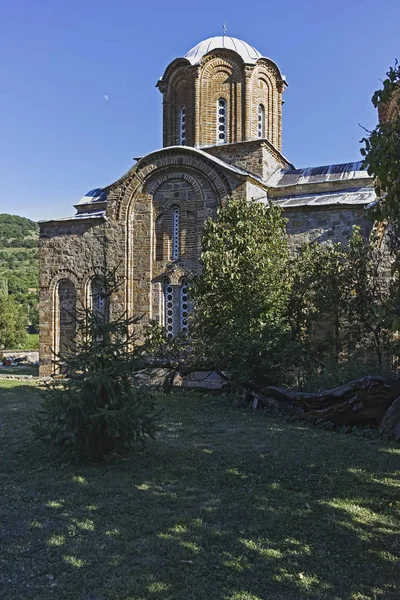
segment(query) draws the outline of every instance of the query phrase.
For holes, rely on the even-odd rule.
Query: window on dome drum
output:
[[[172,260],[176,260],[179,258],[180,246],[180,208],[176,206],[172,208]]]
[[[217,143],[220,144],[226,143],[227,139],[226,130],[226,124],[227,120],[226,116],[227,108],[227,103],[224,98],[220,98],[217,103]]]
[[[265,138],[265,109],[264,105],[260,104],[258,107],[258,128],[257,130],[258,138]]]
[[[179,126],[179,144],[182,145],[186,145],[186,110],[184,106],[180,109]]]

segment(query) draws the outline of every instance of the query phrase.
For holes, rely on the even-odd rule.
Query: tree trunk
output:
[[[355,380],[345,385],[319,393],[309,393],[288,391],[273,387],[266,387],[260,390],[255,389],[252,385],[244,386],[244,399],[249,402],[256,400],[267,408],[276,409],[295,415],[303,419],[316,422],[330,422],[336,425],[369,425],[378,427],[391,404],[400,396],[400,382],[382,377],[369,376],[362,379]]]

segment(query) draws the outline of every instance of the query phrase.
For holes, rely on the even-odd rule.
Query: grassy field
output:
[[[314,429],[262,413],[234,407],[229,399],[185,393],[159,398],[163,411],[161,433],[143,454],[92,467],[62,467],[32,439],[28,417],[39,401],[35,385],[4,381],[0,383],[0,427],[2,458],[0,473],[1,514],[0,593],[1,600],[209,600],[299,600],[317,598],[332,600],[398,600],[400,596],[400,448],[386,442]]]

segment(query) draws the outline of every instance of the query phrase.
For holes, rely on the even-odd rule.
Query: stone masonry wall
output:
[[[249,172],[261,178],[265,181],[276,171],[283,168],[288,168],[289,164],[266,140],[254,140],[252,141],[221,145],[204,148],[204,151],[223,160],[228,163],[244,169]]]
[[[289,236],[289,244],[293,251],[305,243],[310,243],[316,241],[320,243],[328,241],[346,243],[352,232],[353,225],[360,226],[362,235],[367,239],[371,232],[373,224],[366,216],[363,207],[313,207],[312,209],[306,208],[287,209],[283,211],[283,216],[288,219],[287,228],[287,232]]]

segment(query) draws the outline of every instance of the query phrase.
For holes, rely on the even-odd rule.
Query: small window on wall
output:
[[[257,134],[258,132],[258,138],[265,138],[265,108],[261,103],[258,107],[258,129]]]
[[[182,107],[180,111],[179,130],[179,144],[182,145],[186,145],[186,111],[185,107]]]
[[[172,260],[178,260],[180,251],[180,208],[176,206],[172,208]]]
[[[165,282],[164,291],[165,315],[165,328],[167,336],[171,340],[174,336],[175,331],[174,306],[174,287],[168,282],[169,281]]]
[[[217,105],[217,143],[220,144],[226,143],[227,139],[226,133],[226,129],[227,115],[226,116],[227,103],[224,98],[219,98]]]
[[[184,333],[188,333],[188,326],[189,294],[188,285],[184,281],[180,287],[180,331]]]
[[[105,283],[102,277],[95,277],[92,281],[92,308],[97,317],[101,319],[101,321],[106,322],[108,319],[108,311],[109,309]]]

